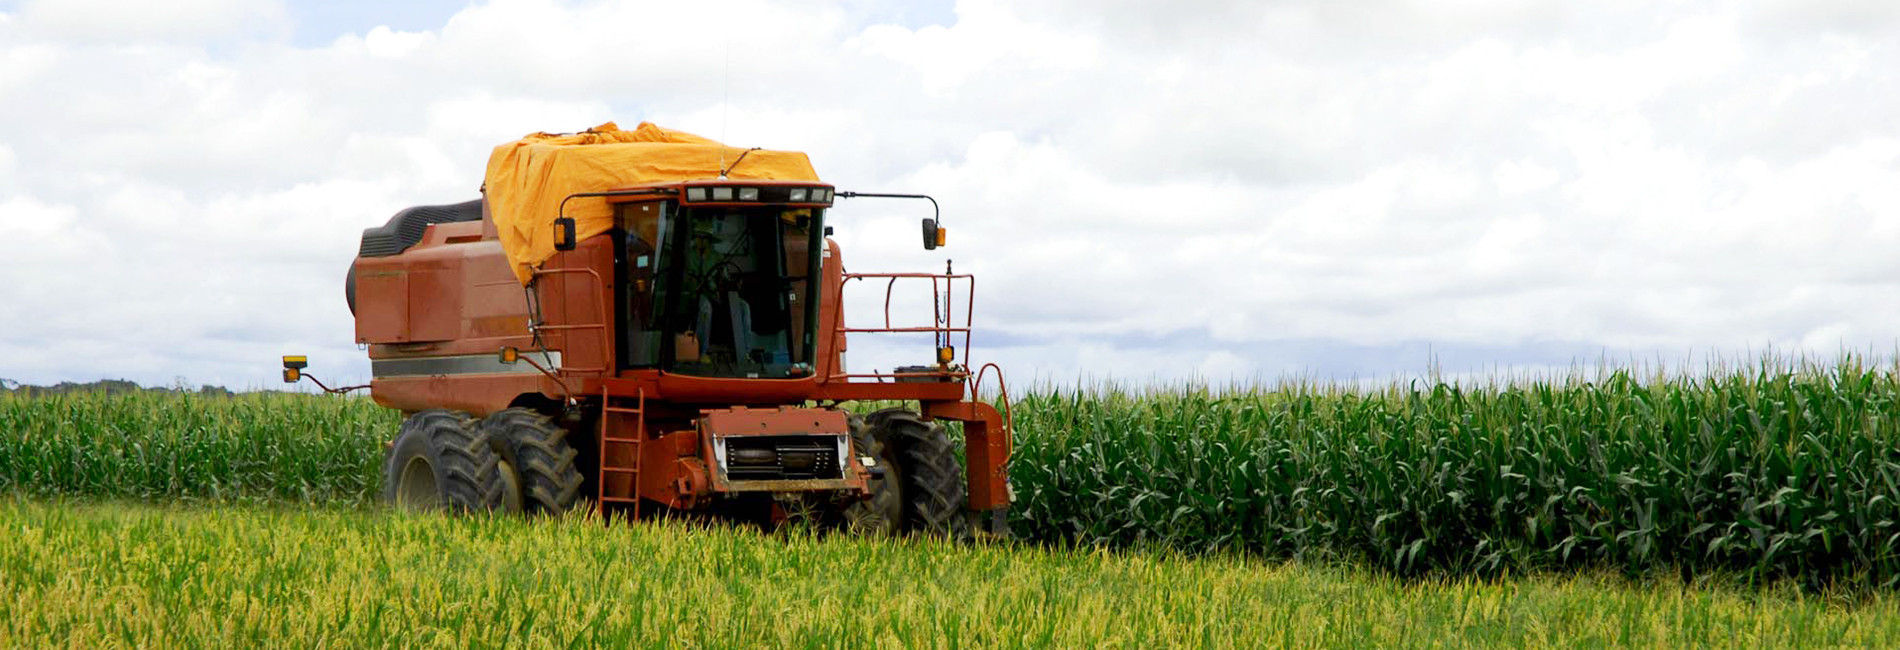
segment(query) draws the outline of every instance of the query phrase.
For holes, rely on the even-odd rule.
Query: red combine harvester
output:
[[[1003,534],[1010,492],[1005,471],[1011,444],[1006,395],[1002,411],[975,398],[992,366],[973,373],[967,361],[973,276],[949,273],[847,273],[826,217],[836,198],[907,196],[840,192],[818,179],[802,153],[738,149],[648,124],[624,132],[610,124],[576,135],[535,134],[496,149],[480,201],[408,209],[365,233],[346,285],[359,343],[368,345],[374,401],[408,416],[386,453],[385,498],[399,506],[560,513],[592,500],[603,512],[639,518],[663,512],[702,511],[768,523],[798,514],[846,529],[962,536],[973,529]],[[885,373],[849,374],[845,366],[847,335],[874,332],[935,338],[922,363]],[[852,328],[844,323],[841,297],[848,282],[874,282],[887,296],[883,327]],[[891,296],[928,286],[937,312],[929,325],[892,326]],[[924,247],[933,250],[945,240],[936,219],[924,219]],[[863,417],[839,408],[846,401],[894,404]],[[958,460],[944,421],[962,422],[964,462]],[[302,377],[300,358],[286,358],[286,381]]]

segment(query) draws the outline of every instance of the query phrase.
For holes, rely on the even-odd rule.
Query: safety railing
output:
[[[543,332],[590,330],[597,330],[601,354],[611,349],[611,332],[605,319],[610,317],[603,295],[607,286],[605,279],[594,269],[583,267],[572,268],[534,269],[531,275],[537,279],[549,276],[571,274],[589,276],[593,282],[590,292],[594,299],[596,314],[604,320],[600,322],[560,324],[547,324],[542,316],[540,307],[539,286],[527,291],[531,321],[530,326],[536,345],[544,349],[546,344],[539,335]],[[563,366],[552,370],[563,376],[582,374],[599,374],[609,372],[611,368],[601,367],[565,367],[566,356],[563,354]],[[570,288],[564,286],[561,290],[566,291]]]
[[[993,371],[998,389],[997,402],[1001,406],[1003,418],[1002,423],[1006,440],[1014,440],[1013,433],[1013,414],[1007,386],[1003,376],[1002,369],[992,362],[983,366],[973,379],[968,380],[968,390],[971,399],[978,400],[983,399],[982,390],[985,378]]]
[[[968,359],[972,328],[971,324],[974,302],[974,275],[953,273],[947,268],[944,274],[920,273],[845,273],[844,283],[882,280],[886,283],[882,327],[840,327],[844,334],[933,334],[937,348],[951,347],[960,358],[953,356],[950,363],[938,363],[930,371],[850,373],[835,368],[829,378],[833,380],[907,381],[965,381],[969,378]],[[929,326],[900,325],[892,323],[892,305],[900,279],[914,286],[928,280],[934,310],[933,323]],[[964,308],[960,313],[955,308],[960,301]],[[937,361],[934,350],[932,361]]]

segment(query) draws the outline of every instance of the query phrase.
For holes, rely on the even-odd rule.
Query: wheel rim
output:
[[[439,501],[439,494],[433,469],[425,459],[419,456],[410,459],[405,465],[400,476],[397,493],[397,503],[399,507],[412,510],[423,510],[435,508]]]
[[[503,486],[503,511],[511,513],[519,513],[523,511],[523,494],[519,474],[511,463],[505,460],[497,462]]]

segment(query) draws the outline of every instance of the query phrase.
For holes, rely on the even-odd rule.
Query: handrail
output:
[[[1002,369],[994,363],[987,363],[977,372],[974,381],[968,381],[970,399],[975,400],[980,399],[980,388],[989,371],[994,370],[999,389],[999,400],[1002,407],[1004,432],[1006,440],[1013,440],[1013,414]]]
[[[907,378],[937,378],[967,381],[969,376],[967,369],[971,337],[974,329],[970,321],[974,303],[974,275],[953,273],[947,268],[945,273],[844,273],[843,283],[855,280],[886,279],[883,327],[838,327],[841,333],[931,333],[936,335],[937,345],[950,346],[955,335],[962,334],[961,362],[938,370],[921,372],[861,373],[847,373],[834,370],[827,378],[837,380],[859,379],[896,380]],[[927,279],[931,281],[933,308],[936,312],[932,326],[896,326],[892,324],[891,308],[895,293],[894,288],[899,279]],[[955,286],[959,280],[967,283],[962,324],[956,323],[955,300]]]
[[[611,347],[609,324],[605,319],[610,318],[603,295],[606,291],[607,285],[600,273],[589,267],[537,269],[531,270],[531,277],[538,278],[544,276],[571,273],[585,273],[593,278],[596,290],[592,292],[596,307],[596,312],[603,320],[597,323],[588,323],[557,325],[542,324],[538,319],[542,317],[537,306],[532,316],[538,320],[530,323],[531,334],[541,331],[561,331],[595,329],[600,331],[600,350],[604,355]],[[581,367],[577,368],[566,366],[567,354],[562,357],[563,365],[553,370],[561,374],[606,373],[610,368]]]

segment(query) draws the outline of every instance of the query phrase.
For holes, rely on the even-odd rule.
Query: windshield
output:
[[[623,209],[627,337],[625,365],[632,367],[660,367],[670,372],[710,377],[793,378],[811,375],[817,310],[811,299],[812,278],[818,277],[820,238],[814,237],[821,211],[764,207],[679,209],[669,203],[651,203]]]

